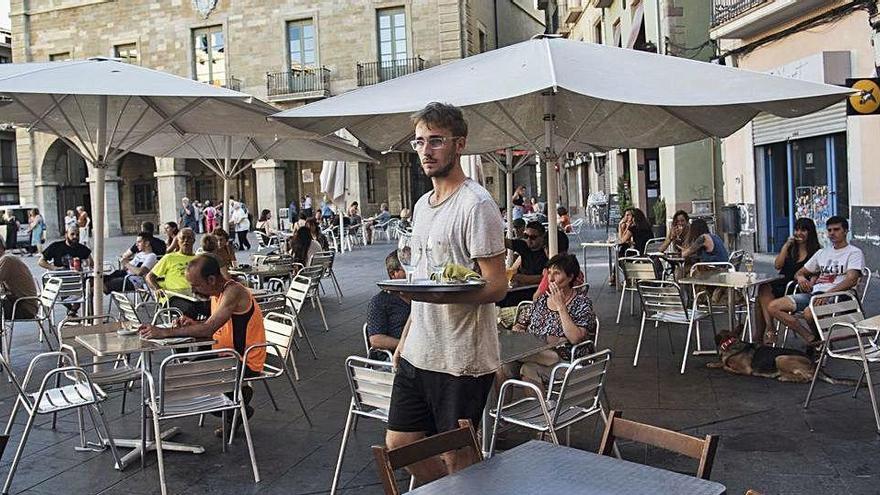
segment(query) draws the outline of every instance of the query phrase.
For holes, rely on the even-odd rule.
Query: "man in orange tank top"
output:
[[[161,328],[151,325],[141,325],[139,334],[145,338],[189,337],[202,338],[214,338],[214,349],[228,348],[236,350],[243,358],[246,349],[252,345],[266,342],[263,316],[250,291],[238,282],[227,279],[222,275],[220,259],[211,254],[203,254],[194,258],[187,266],[186,277],[195,293],[210,297],[211,303],[211,315],[206,321],[197,321],[185,316],[180,318],[171,328]],[[260,375],[266,359],[265,348],[258,348],[247,355],[245,365],[245,377]],[[250,401],[253,393],[251,387],[246,385],[241,392],[246,404]],[[248,405],[246,409],[249,418],[254,410]]]

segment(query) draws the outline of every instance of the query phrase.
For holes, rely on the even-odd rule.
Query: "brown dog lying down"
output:
[[[707,367],[714,368],[721,368],[728,372],[736,374],[773,378],[785,382],[811,382],[815,369],[812,361],[802,352],[791,349],[762,346],[741,342],[737,335],[727,331],[721,331],[715,338],[721,361],[707,363]],[[849,383],[849,380],[835,379],[820,371],[819,378],[826,382],[834,384]]]

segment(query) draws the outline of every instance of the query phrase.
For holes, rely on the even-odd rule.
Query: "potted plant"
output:
[[[661,196],[653,205],[654,226],[651,228],[655,237],[665,237],[667,228],[666,223],[666,207],[665,200]]]

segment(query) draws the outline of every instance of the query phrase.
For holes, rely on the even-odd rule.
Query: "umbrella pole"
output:
[[[508,238],[512,239],[514,238],[513,217],[512,212],[513,208],[512,197],[514,180],[513,175],[513,152],[511,148],[505,149],[506,169],[504,170],[506,181],[507,209]]]
[[[557,175],[556,168],[558,160],[554,147],[553,139],[555,118],[555,94],[550,90],[543,94],[544,102],[544,137],[545,149],[543,155],[543,160],[546,166],[546,182],[547,202],[546,213],[548,220],[548,249],[550,258],[558,253],[556,205],[557,195]]]
[[[223,211],[224,215],[223,219],[224,223],[224,230],[229,231],[229,222],[231,218],[231,210],[228,199],[230,194],[229,190],[230,186],[230,174],[232,166],[232,141],[230,136],[225,137],[226,155],[224,159],[223,182],[223,195],[221,199],[221,203],[223,206]],[[232,232],[230,235],[234,235]]]
[[[93,303],[92,314],[103,314],[103,265],[105,226],[105,183],[107,162],[105,164],[106,153],[108,98],[105,94],[98,98],[98,126],[96,132],[96,152],[98,159],[92,164],[96,174],[95,187],[95,197],[93,201],[93,255],[94,265],[93,269],[94,277]]]

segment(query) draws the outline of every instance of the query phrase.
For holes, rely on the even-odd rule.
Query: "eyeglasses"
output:
[[[459,136],[446,136],[442,137],[433,137],[426,139],[422,139],[422,138],[411,140],[410,143],[414,151],[417,151],[425,147],[426,143],[428,145],[429,149],[436,150],[443,148],[447,141],[462,138]]]

